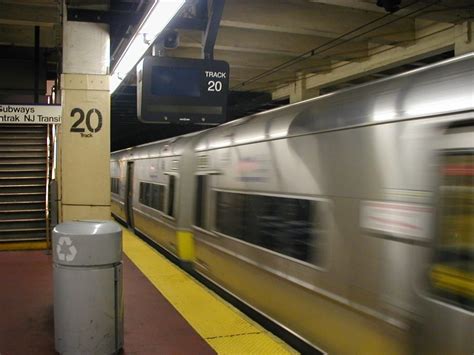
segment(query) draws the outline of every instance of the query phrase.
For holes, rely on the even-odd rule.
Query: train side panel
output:
[[[194,147],[194,137],[190,136],[160,143],[153,147],[155,154],[137,153],[138,158],[134,159],[133,204],[134,228],[154,241],[183,262],[191,262],[194,257],[194,243],[192,233],[190,229],[192,216],[192,195],[194,188],[194,177],[193,172],[195,168]]]
[[[439,178],[436,202],[438,211],[435,235],[436,235],[430,266],[427,270],[427,285],[424,289],[421,308],[425,317],[425,321],[419,337],[417,352],[421,354],[474,354],[473,332],[474,328],[474,143],[474,115],[471,115],[469,120],[462,121],[448,129],[437,142],[438,168]]]
[[[361,209],[366,202],[378,201],[404,207],[421,207],[430,212],[431,184],[431,172],[425,168],[432,158],[429,148],[437,134],[437,126],[431,119],[417,121],[399,122],[277,140],[199,152],[197,158],[208,162],[207,170],[216,170],[216,175],[208,175],[207,208],[206,225],[196,228],[196,264],[199,271],[242,299],[325,350],[337,353],[353,353],[354,349],[400,353],[408,351],[410,345],[409,330],[413,315],[417,313],[414,286],[422,276],[423,265],[427,263],[429,238],[429,220],[424,224],[424,234],[398,235],[387,227],[386,231],[371,231],[361,227]],[[310,263],[269,249],[240,235],[239,227],[245,219],[235,222],[234,229],[223,226],[221,209],[231,208],[228,223],[246,211],[238,209],[241,198],[226,205],[217,203],[226,194],[280,197],[273,202],[281,203],[287,198],[310,201],[316,206],[313,218],[319,219],[321,229],[310,243],[317,244],[317,248],[311,247],[315,255]],[[345,343],[337,335],[348,333],[355,335]]]
[[[111,211],[112,215],[119,219],[122,223],[126,224],[125,198],[126,190],[126,161],[120,160],[120,156],[116,155],[110,162],[111,186],[112,189],[111,194]]]
[[[463,257],[472,238],[459,249],[447,244],[433,247],[435,222],[433,199],[439,189],[436,149],[446,149],[446,144],[460,144],[459,135],[445,133],[442,148],[437,147],[446,125],[471,118],[474,107],[472,82],[474,53],[408,73],[227,123],[207,132],[137,147],[114,155],[111,163],[112,177],[120,179],[119,186],[113,181],[113,212],[119,217],[127,212],[126,176],[129,161],[133,161],[133,226],[183,261],[193,261],[197,271],[281,325],[329,353],[407,353],[413,350],[414,325],[427,317],[420,336],[429,345],[418,349],[431,353],[436,351],[469,353],[473,343],[465,330],[473,326],[472,310],[466,310],[464,298],[452,292],[453,287],[466,293],[464,263],[446,264],[445,255]],[[420,289],[428,277],[446,289],[427,297]],[[470,219],[463,215],[459,218],[449,215],[454,230],[467,230]],[[471,134],[462,136],[465,146],[473,148]],[[432,249],[442,257],[432,261]],[[446,324],[452,327],[444,340]]]

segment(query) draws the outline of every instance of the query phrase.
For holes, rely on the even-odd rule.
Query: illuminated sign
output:
[[[225,121],[229,79],[229,64],[223,61],[196,59],[161,57],[145,57],[137,66],[137,113],[139,120],[148,123],[168,123],[183,124],[190,123],[204,125],[216,125]]]

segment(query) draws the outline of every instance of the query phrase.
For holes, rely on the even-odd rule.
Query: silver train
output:
[[[473,354],[474,304],[474,53],[399,75],[233,121],[210,130],[113,152],[111,158],[112,211],[115,216],[181,260],[192,265],[195,271],[321,351],[336,354]]]

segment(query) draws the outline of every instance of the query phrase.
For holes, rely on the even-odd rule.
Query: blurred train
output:
[[[233,121],[205,131],[114,152],[111,157],[112,214],[185,263],[190,263],[196,272],[322,352],[337,354],[474,354],[474,279],[474,52],[406,73]]]

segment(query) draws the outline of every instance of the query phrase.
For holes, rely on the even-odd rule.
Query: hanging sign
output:
[[[22,105],[0,104],[0,124],[57,124],[61,123],[61,113],[62,109],[60,105]]]
[[[144,123],[177,124],[216,125],[225,122],[229,81],[229,66],[227,62],[214,60],[185,58],[159,57],[147,56],[137,66],[137,118]]]

